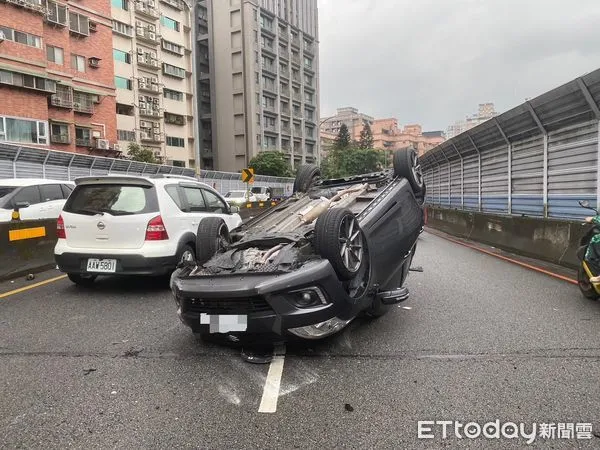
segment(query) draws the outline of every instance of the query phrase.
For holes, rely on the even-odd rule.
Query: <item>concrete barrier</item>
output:
[[[427,226],[460,237],[487,244],[507,251],[576,269],[579,265],[576,253],[581,238],[592,226],[578,222],[554,219],[543,219],[528,217],[486,214],[475,212],[440,208],[427,206]]]
[[[239,205],[240,209],[239,213],[242,219],[246,220],[256,216],[271,208],[272,207],[277,205],[280,201],[276,200],[272,201],[250,202]]]
[[[48,220],[13,221],[0,224],[0,281],[44,270],[55,266],[53,251],[56,241],[56,219]]]

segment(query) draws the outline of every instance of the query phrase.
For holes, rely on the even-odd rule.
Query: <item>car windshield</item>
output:
[[[158,211],[158,207],[155,192],[153,187],[126,185],[114,185],[105,184],[101,185],[86,185],[78,186],[73,192],[66,203],[64,211],[77,214],[92,215],[102,213],[107,213],[113,215],[126,215],[143,214]]]
[[[246,195],[245,191],[230,191],[224,196],[227,198],[234,198],[243,197]]]

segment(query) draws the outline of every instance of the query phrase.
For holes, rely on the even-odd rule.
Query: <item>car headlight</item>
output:
[[[328,303],[326,298],[321,289],[315,286],[304,288],[299,290],[291,291],[285,294],[289,299],[296,306],[300,308],[307,308],[319,305],[324,305]]]

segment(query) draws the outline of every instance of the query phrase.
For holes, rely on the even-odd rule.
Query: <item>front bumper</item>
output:
[[[345,290],[328,261],[322,260],[308,263],[294,272],[282,274],[247,274],[220,276],[190,276],[175,272],[171,285],[178,307],[178,313],[182,322],[191,328],[195,334],[211,334],[211,328],[205,324],[207,316],[226,316],[237,315],[245,317],[247,328],[240,333],[286,336],[294,329],[322,323],[332,319],[347,322],[354,318],[365,307],[364,300],[357,301],[348,297]],[[325,301],[311,306],[302,307],[295,302],[291,292],[303,291],[312,287],[318,288],[325,297]]]
[[[55,260],[60,270],[65,273],[103,275],[144,275],[157,276],[169,274],[176,267],[177,261],[175,256],[159,257],[146,257],[141,255],[133,254],[126,255],[120,254],[115,254],[73,253],[68,252],[60,254],[55,254]],[[87,262],[89,258],[106,259],[116,259],[116,272],[112,273],[87,272]]]

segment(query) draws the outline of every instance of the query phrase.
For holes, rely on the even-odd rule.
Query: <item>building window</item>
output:
[[[166,138],[166,144],[167,146],[180,147],[185,147],[185,140],[184,138],[168,136]]]
[[[117,21],[113,20],[113,31],[117,33],[125,35],[131,37],[133,34],[133,27],[127,24]]]
[[[70,31],[80,34],[88,36],[89,34],[89,17],[71,11],[70,9],[69,14],[69,27]]]
[[[37,77],[32,75],[0,70],[0,83],[12,85],[25,88],[38,90],[55,93],[56,91],[56,81],[47,79],[41,77]]]
[[[165,98],[177,101],[182,101],[184,100],[184,96],[183,92],[178,91],[165,88],[164,89],[163,93]]]
[[[265,16],[261,15],[260,18],[260,25],[261,27],[272,31],[273,29],[273,20]]]
[[[165,118],[165,123],[170,124],[178,125],[181,126],[185,125],[185,119],[183,116],[175,114],[167,113],[166,112],[164,116]]]
[[[47,123],[40,121],[28,119],[5,117],[0,117],[0,141],[40,144],[47,144]]]
[[[71,54],[71,67],[76,70],[80,72],[85,72],[85,64],[86,60],[84,56]]]
[[[309,86],[313,86],[313,76],[305,74],[304,79],[305,77],[305,84]]]
[[[136,139],[136,135],[134,131],[124,130],[117,130],[117,139],[120,141],[135,141]]]
[[[47,45],[47,60],[51,62],[53,62],[57,64],[62,65],[64,64],[64,52],[62,48],[56,47],[51,46]]]
[[[115,49],[113,49],[113,57],[115,61],[125,62],[123,63],[131,64],[131,57],[130,53]]]
[[[115,77],[115,87],[118,89],[132,90],[132,82],[130,79],[122,77],[116,76]]]
[[[65,5],[60,5],[52,1],[47,1],[47,19],[49,22],[59,24],[65,26],[67,25],[67,9]]]
[[[170,18],[165,16],[161,16],[161,24],[167,28],[171,29],[175,31],[179,31],[180,29],[180,23]]]
[[[70,144],[69,131],[69,125],[62,123],[50,123],[50,130],[51,131],[50,138],[51,143]]]
[[[126,10],[130,9],[128,7],[128,0],[112,0],[111,2],[113,7],[120,9]]]
[[[120,115],[133,116],[134,114],[134,109],[132,105],[121,104],[117,103],[116,106],[116,114]]]
[[[308,58],[309,57],[304,57],[304,63],[305,67],[310,68],[312,68],[312,59]]]
[[[262,96],[262,104],[263,108],[274,108],[275,104],[275,99],[266,96]]]
[[[162,41],[162,48],[167,51],[181,56],[185,53],[182,46],[169,41],[163,40]]]
[[[314,112],[312,110],[306,109],[305,110],[305,118],[309,120],[313,120],[314,118]]]
[[[169,64],[163,63],[163,74],[168,75],[179,78],[185,78],[186,74],[185,70],[182,68],[175,66]]]
[[[313,100],[313,94],[308,92],[305,92],[305,102],[310,103],[312,104]]]
[[[19,31],[14,30],[10,28],[4,26],[0,26],[0,30],[4,35],[4,39],[16,42],[22,44],[38,48],[41,48],[41,38],[38,36]]]
[[[91,145],[91,129],[87,128],[79,127],[76,126],[75,129],[76,140],[76,144],[77,146],[81,146],[90,147]]]

